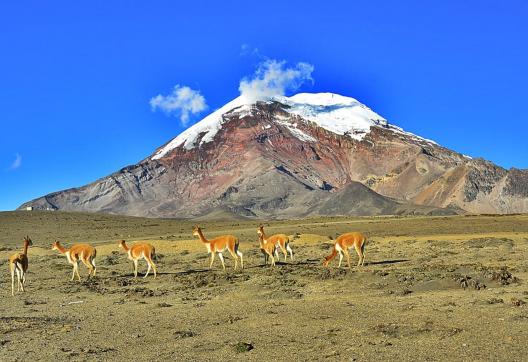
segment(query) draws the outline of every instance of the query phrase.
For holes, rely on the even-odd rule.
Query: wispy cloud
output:
[[[22,163],[22,158],[20,154],[16,153],[15,158],[15,159],[12,163],[9,169],[11,170],[15,170],[21,167]]]
[[[240,55],[243,56],[257,56],[257,57],[262,59],[266,59],[266,57],[260,53],[259,49],[257,47],[253,47],[250,45],[246,43],[245,43],[241,45]]]
[[[260,63],[254,75],[250,78],[245,78],[240,81],[239,88],[241,95],[252,101],[264,99],[271,97],[284,95],[288,91],[296,91],[304,82],[313,82],[312,73],[314,70],[314,66],[308,63],[300,62],[292,66],[287,66],[286,61],[280,61],[272,59],[268,59]]]
[[[191,115],[197,114],[207,109],[207,105],[205,99],[198,90],[194,90],[187,86],[176,85],[170,94],[166,95],[162,95],[160,94],[150,99],[150,104],[153,111],[159,109],[169,115],[174,115],[180,118],[181,122],[185,125],[187,124]]]

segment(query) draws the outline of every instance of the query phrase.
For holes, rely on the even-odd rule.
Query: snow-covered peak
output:
[[[296,114],[305,119],[314,122],[319,126],[334,133],[342,135],[347,135],[357,140],[361,140],[369,132],[371,127],[377,125],[387,126],[387,121],[383,118],[355,99],[331,93],[300,93],[291,97],[278,97],[277,100],[290,106],[288,112]]]
[[[372,126],[383,126],[396,132],[405,134],[424,141],[431,142],[404,131],[400,128],[391,125],[382,117],[355,99],[331,93],[300,93],[291,97],[279,96],[267,99],[268,102],[275,101],[288,105],[286,111],[299,116],[303,119],[310,121],[327,130],[340,135],[346,135],[357,140],[361,140],[369,133]],[[229,112],[237,112],[239,116],[250,114],[252,107],[252,102],[245,98],[240,96],[212,113],[180,134],[156,153],[151,159],[160,159],[172,150],[182,145],[187,149],[191,149],[197,146],[197,141],[202,134],[200,144],[207,143],[213,140],[225,121],[223,115]],[[288,127],[296,137],[304,141],[315,142],[314,138],[297,129],[297,123],[285,124],[286,120],[275,120]]]
[[[290,102],[322,106],[339,105],[343,105],[360,104],[356,99],[332,93],[299,93],[290,97],[286,97]]]
[[[196,146],[195,143],[201,133],[205,135],[201,138],[201,143],[206,143],[212,141],[217,132],[220,130],[223,120],[222,116],[228,112],[245,106],[248,103],[244,97],[240,96],[231,101],[207,116],[197,123],[185,130],[167,144],[152,157],[152,159],[158,159],[163,157],[172,150],[183,144],[186,149],[191,149]]]

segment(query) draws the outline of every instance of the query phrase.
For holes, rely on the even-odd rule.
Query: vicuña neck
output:
[[[129,251],[129,248],[125,242],[124,242],[121,244],[124,251],[127,252]]]
[[[23,254],[26,255],[27,255],[27,254],[29,243],[30,242],[26,241],[24,243]]]
[[[57,249],[60,253],[64,253],[62,254],[66,253],[67,249],[62,246],[63,245],[57,244],[56,247],[57,245]]]
[[[207,239],[205,237],[201,229],[198,229],[198,234],[201,241],[201,242],[205,243],[209,243]]]

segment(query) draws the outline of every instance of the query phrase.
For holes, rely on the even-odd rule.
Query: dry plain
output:
[[[149,360],[300,360],[359,361],[395,359],[432,361],[459,360],[524,360],[528,352],[528,216],[524,215],[492,216],[328,218],[263,222],[268,233],[285,233],[292,236],[295,261],[280,262],[275,268],[263,267],[255,230],[260,222],[249,220],[201,222],[208,238],[228,233],[238,236],[247,267],[242,271],[232,271],[232,260],[225,258],[228,270],[223,272],[218,258],[212,270],[208,270],[206,249],[191,233],[193,222],[167,219],[150,219],[79,213],[45,212],[0,212],[0,361],[45,360]],[[330,238],[347,231],[364,231],[369,237],[364,268],[338,269],[336,260],[328,269],[321,265],[323,257],[329,253],[332,245]],[[50,250],[51,243],[59,239],[66,247],[73,242],[89,242],[97,247],[98,277],[86,281],[87,270],[81,265],[82,282],[70,282],[71,268],[65,257]],[[158,278],[133,279],[131,262],[116,248],[119,239],[151,242],[157,250]],[[19,250],[27,233],[35,245],[28,250],[30,261],[26,292],[11,297],[7,261],[9,255]],[[144,262],[139,271],[146,271]]]

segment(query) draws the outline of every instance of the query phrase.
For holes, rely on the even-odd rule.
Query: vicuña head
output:
[[[257,229],[257,233],[259,236],[263,236],[264,234],[264,227],[263,225],[259,225],[259,227]]]
[[[24,244],[27,244],[28,246],[32,246],[33,244],[32,240],[28,237],[30,236],[28,236],[24,237],[24,241],[23,239]]]
[[[195,225],[194,227],[193,225],[192,234],[193,236],[197,236],[199,237],[201,230],[200,226],[199,225]]]
[[[328,266],[330,262],[335,256],[337,254],[332,253],[332,254],[324,258],[322,265],[325,267],[329,267]]]
[[[58,241],[54,241],[56,242],[53,242],[51,249],[52,250],[60,250],[61,248],[60,242]]]

